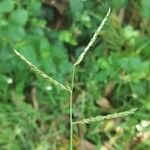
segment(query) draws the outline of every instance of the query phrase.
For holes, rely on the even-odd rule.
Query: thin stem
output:
[[[72,121],[73,123],[72,118],[72,89],[70,92],[70,150],[74,149],[73,148],[73,126]]]
[[[73,120],[72,122],[73,118],[73,101],[72,103],[73,99],[73,91],[74,85],[75,71],[75,64],[73,67],[72,77],[71,84],[70,97],[70,150],[74,149],[73,148]]]
[[[75,74],[75,70],[76,66],[74,64],[73,69],[72,77],[71,88],[72,92],[73,91],[74,85]]]

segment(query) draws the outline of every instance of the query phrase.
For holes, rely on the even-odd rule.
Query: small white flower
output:
[[[45,89],[48,91],[51,91],[53,89],[52,86],[48,85],[48,87],[47,85]]]
[[[150,121],[142,120],[141,125],[144,129],[145,128],[149,126],[150,125]]]
[[[136,126],[137,131],[142,131],[143,128],[138,124]]]
[[[12,84],[13,83],[13,79],[11,78],[7,78],[7,82],[6,80],[7,84]]]
[[[22,133],[22,129],[20,127],[16,127],[15,131],[17,135],[20,135]]]
[[[138,98],[138,95],[135,93],[134,94],[133,92],[132,97],[136,99]]]

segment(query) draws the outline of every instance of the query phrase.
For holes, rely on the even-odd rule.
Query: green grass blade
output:
[[[89,50],[96,40],[105,23],[107,20],[110,13],[110,9],[111,11],[110,7],[106,15],[102,21],[100,25],[97,29],[90,41],[86,47],[77,60],[74,65],[76,66],[76,65],[80,64],[80,63],[83,59],[88,50]]]
[[[104,116],[100,116],[92,117],[85,119],[79,121],[73,122],[73,125],[78,124],[88,124],[96,122],[105,120],[118,118],[121,117],[125,117],[129,115],[134,113],[137,109],[138,108],[135,108],[124,112],[116,113]]]
[[[50,83],[61,88],[61,89],[70,91],[70,89],[66,87],[62,84],[52,78],[40,70],[34,65],[30,62],[21,54],[17,51],[15,50],[13,50],[18,57],[24,62],[26,63],[30,70],[45,80]]]

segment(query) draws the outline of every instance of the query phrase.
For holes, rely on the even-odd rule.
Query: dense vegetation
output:
[[[91,150],[98,149],[113,149],[117,150],[124,149],[132,149],[141,150],[150,148],[150,119],[149,115],[150,111],[150,41],[150,0],[115,0],[111,1],[107,0],[30,0],[23,1],[19,0],[0,0],[0,87],[0,149],[5,150],[30,150],[34,149],[41,150],[56,149],[67,150],[69,143],[69,98],[68,93],[43,81],[42,79],[36,76],[28,69],[24,63],[17,59],[12,49],[16,49],[39,68],[60,82],[66,85],[70,84],[72,65],[84,49],[107,12],[109,5],[112,10],[108,20],[105,25],[96,42],[92,47],[81,64],[77,67],[75,80],[73,100],[73,120],[78,120],[99,115],[105,115],[126,110],[137,107],[138,109],[133,115],[123,118],[112,119],[87,125],[78,125],[74,127],[74,135],[73,139],[74,147],[82,150],[87,149]]]

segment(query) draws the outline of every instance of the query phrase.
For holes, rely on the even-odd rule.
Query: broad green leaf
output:
[[[141,83],[141,81],[137,83],[133,83],[132,82],[131,87],[133,94],[135,94],[139,96],[145,96],[147,92],[146,90],[145,90],[147,85],[145,81],[144,83],[143,80]]]
[[[133,45],[135,45],[136,40],[139,36],[139,34],[140,36],[139,31],[133,29],[133,27],[129,25],[130,26],[126,26],[126,27],[122,29],[121,33],[123,37],[124,40],[128,41],[128,44]]]
[[[146,19],[150,18],[150,1],[148,0],[143,0],[142,3],[142,9],[141,13],[142,11],[142,16]]]
[[[23,26],[27,23],[28,18],[28,14],[26,10],[22,9],[18,9],[14,11],[11,13],[10,19],[13,23]]]
[[[41,1],[36,1],[32,2],[33,1],[29,2],[29,5],[28,5],[30,13],[33,15],[39,15],[41,11]]]
[[[40,43],[39,47],[40,53],[40,57],[41,55],[42,59],[47,59],[50,55],[50,45],[49,41],[45,38],[43,38]]]
[[[14,6],[14,1],[12,0],[2,0],[0,3],[0,13],[4,13],[11,12],[13,10]]]
[[[24,38],[25,34],[25,32],[24,28],[20,27],[21,26],[10,25],[8,28],[8,35],[11,40],[15,41],[19,41]]]
[[[143,72],[144,73],[148,68],[148,64],[144,62],[143,63],[139,57],[129,57],[127,58],[123,58],[119,60],[120,65],[123,70],[129,73],[138,72]]]
[[[69,4],[71,9],[71,12],[75,15],[79,15],[83,10],[83,1],[81,0],[69,0]]]
[[[71,45],[77,45],[77,42],[75,38],[74,37],[72,32],[65,30],[67,31],[62,31],[60,34],[59,38],[60,40],[70,44]]]
[[[107,59],[104,58],[100,58],[98,61],[99,66],[103,69],[109,69],[110,67],[110,66]]]

